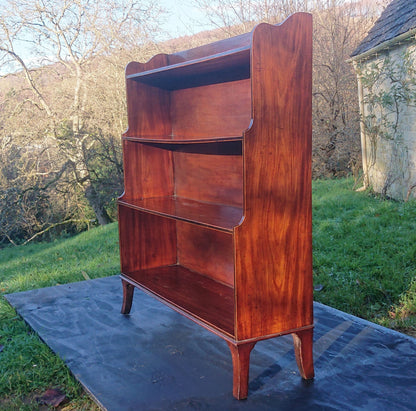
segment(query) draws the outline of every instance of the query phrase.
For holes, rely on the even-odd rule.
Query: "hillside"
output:
[[[124,70],[127,63],[132,60],[144,62],[157,53],[168,53],[191,48],[250,30],[258,22],[278,23],[294,10],[271,10],[265,14],[259,9],[245,15],[251,4],[241,9],[242,15],[228,21],[218,20],[217,29],[156,43],[155,37],[136,37],[131,33],[126,37],[119,38],[117,47],[107,48],[106,42],[90,52],[81,47],[65,51],[75,58],[67,60],[61,55],[44,55],[44,62],[61,61],[31,70],[31,85],[21,73],[0,77],[0,200],[4,206],[0,218],[0,247],[13,243],[21,244],[34,236],[39,239],[48,240],[59,236],[63,232],[76,233],[88,228],[93,224],[105,224],[116,219],[115,199],[123,192],[123,167],[120,136],[126,127],[126,111]],[[359,2],[324,3],[312,11],[314,20],[313,101],[313,114],[312,169],[314,178],[340,177],[352,173],[358,177],[361,165],[361,155],[356,76],[352,66],[347,61],[349,55],[363,37],[379,9],[363,0]],[[47,32],[39,41],[49,44]],[[41,57],[44,50],[40,48],[36,51]],[[27,29],[32,30],[35,24],[28,24]],[[88,27],[81,27],[88,32]]]

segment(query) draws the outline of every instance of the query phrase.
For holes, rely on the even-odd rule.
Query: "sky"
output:
[[[213,28],[205,18],[204,14],[197,6],[193,5],[191,0],[159,0],[159,5],[167,11],[167,15],[165,18],[165,22],[160,29],[166,33],[158,38],[161,40],[165,40],[182,36],[195,34],[201,31]],[[0,66],[0,76],[14,71],[13,66]],[[0,0],[0,4],[4,1]]]
[[[171,14],[164,26],[169,35],[168,38],[174,38],[186,35],[191,35],[210,28],[213,28],[206,19],[204,13],[196,6],[191,4],[191,1],[187,0],[160,0],[160,4]]]

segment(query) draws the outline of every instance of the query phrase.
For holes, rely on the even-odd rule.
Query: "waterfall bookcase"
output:
[[[233,367],[233,396],[243,400],[248,394],[250,352],[257,341],[292,333],[296,359],[302,378],[309,379],[314,377],[312,350],[313,322],[311,204],[311,137],[312,17],[306,13],[296,13],[279,25],[260,24],[250,33],[181,52],[157,55],[146,63],[130,62],[126,69],[128,128],[122,137],[123,146],[125,191],[118,201],[120,247],[123,294],[122,314],[129,314],[135,287],[139,288],[225,340],[230,348]]]

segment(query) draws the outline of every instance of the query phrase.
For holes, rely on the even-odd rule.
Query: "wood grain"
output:
[[[251,33],[245,33],[243,34],[207,44],[194,48],[177,52],[173,54],[168,57],[169,64],[174,64],[180,62],[193,60],[202,58],[220,53],[223,53],[251,46]]]
[[[144,213],[119,204],[119,236],[121,267],[122,273],[127,273],[132,271],[173,264],[177,263],[176,228],[174,220],[159,217],[152,214]]]
[[[246,399],[248,395],[249,371],[250,358],[250,354],[255,345],[255,342],[252,342],[238,345],[227,342],[231,352],[233,365],[233,396],[239,400]]]
[[[228,285],[234,287],[234,252],[232,235],[207,228],[202,228],[189,223],[177,222],[177,229],[178,259],[179,264],[192,270],[205,275],[215,280]]]
[[[129,128],[123,136],[125,191],[119,202],[120,255],[124,290],[123,311],[130,310],[132,295],[130,284],[134,284],[194,321],[225,339],[230,346],[233,363],[233,394],[238,399],[246,398],[248,392],[250,352],[256,341],[289,333],[293,335],[296,359],[303,379],[314,376],[312,343],[313,330],[311,172],[312,104],[312,17],[305,13],[297,13],[278,26],[259,24],[252,33],[171,55],[157,55],[145,64],[130,63],[126,69]]]
[[[174,194],[173,156],[171,151],[165,150],[161,150],[150,146],[128,141],[123,141],[124,181],[124,192],[121,198],[127,202],[133,202],[140,199],[153,197],[170,196]]]
[[[178,90],[171,93],[171,109],[172,129],[173,139],[177,137],[193,139],[203,137],[219,136],[223,137],[232,136],[242,136],[243,132],[249,127],[251,120],[251,97],[250,80],[242,80],[188,89]]]
[[[235,230],[236,253],[237,339],[243,339],[257,337],[313,324],[312,302],[311,149],[311,82],[312,20],[309,14],[299,13],[291,17],[280,26],[275,27],[264,24],[257,26],[253,34],[252,59],[253,121],[251,129],[244,135],[244,211],[245,221]]]
[[[313,351],[313,329],[298,331],[292,334],[293,339],[294,343],[295,356],[300,373],[303,379],[308,380],[314,378]]]
[[[133,200],[126,201],[120,198],[119,203],[127,207],[157,215],[193,223],[199,225],[227,232],[232,233],[234,227],[239,224],[242,217],[242,208],[219,204],[207,203],[174,196],[169,197],[155,197],[132,201]]]
[[[168,90],[173,90],[204,86],[203,85],[221,83],[250,78],[250,50],[248,46],[240,49],[234,49],[227,52],[217,53],[210,56],[205,56],[194,60],[182,61],[169,65],[165,65],[140,72],[128,75],[126,79]],[[165,55],[159,55],[160,59],[164,59]],[[147,64],[146,69],[150,65]],[[154,58],[156,60],[158,56]]]
[[[234,336],[234,317],[233,313],[234,301],[234,295],[233,288],[217,282],[212,279],[189,270],[179,265],[171,265],[145,270],[130,272],[126,272],[127,277],[134,281],[137,286],[158,298],[188,317],[210,327],[217,329],[220,333],[224,333],[230,336]]]
[[[243,164],[242,156],[228,155],[208,155],[188,153],[174,152],[175,184],[175,192],[178,197],[194,199],[203,202],[228,205],[238,207],[242,207],[243,197],[243,187],[242,182],[243,168]]]

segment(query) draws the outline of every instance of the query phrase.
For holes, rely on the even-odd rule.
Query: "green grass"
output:
[[[407,203],[383,200],[364,192],[354,192],[352,179],[314,181],[313,187],[313,210],[314,284],[323,286],[322,291],[315,291],[315,300],[369,320],[410,333],[416,331],[416,200]],[[0,250],[0,295],[20,291],[117,274],[119,270],[117,223],[94,229],[69,239],[9,248]],[[94,410],[94,404],[84,395],[80,386],[72,377],[62,361],[52,353],[26,325],[4,299],[0,297],[0,346],[4,347],[0,354],[0,410],[34,410],[39,408],[33,399],[49,387],[57,387],[65,391],[70,401],[65,410]]]
[[[415,330],[416,260],[416,201],[410,201],[406,203],[380,199],[364,192],[352,192],[353,181],[349,179],[342,180],[318,181],[314,182],[313,211],[314,283],[324,285],[323,290],[314,294],[316,300],[352,314],[384,325],[405,330],[411,332]]]
[[[117,223],[97,228],[68,239],[56,241],[51,243],[29,244],[25,246],[12,247],[0,250],[0,294],[4,294],[67,283],[71,282],[117,274],[119,270],[119,259]],[[89,410],[98,409],[84,393],[62,361],[50,351],[30,329],[9,305],[4,298],[0,298],[0,346],[4,347],[0,354],[0,410],[37,410],[39,406],[34,399],[48,388],[60,388],[65,392],[70,401],[65,410]]]

